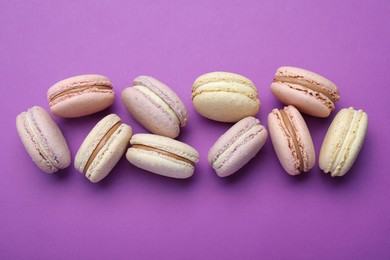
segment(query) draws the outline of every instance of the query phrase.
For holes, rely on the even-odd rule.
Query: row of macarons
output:
[[[123,103],[134,118],[143,126],[153,134],[137,134],[132,136],[131,127],[125,124],[115,115],[110,115],[104,118],[94,127],[81,146],[75,158],[75,167],[93,182],[99,181],[105,177],[124,153],[130,140],[131,145],[125,157],[133,164],[148,171],[174,178],[188,178],[193,174],[195,164],[199,159],[199,154],[195,149],[174,139],[188,120],[188,113],[182,101],[174,91],[160,81],[148,76],[140,76],[135,79],[132,87],[126,88],[122,93]],[[256,88],[250,80],[238,74],[223,72],[212,72],[201,76],[195,80],[192,90],[192,99],[196,110],[202,115],[210,119],[223,122],[238,122],[223,134],[209,151],[208,160],[219,176],[223,177],[233,174],[257,154],[267,139],[267,131],[254,116],[259,112],[260,104]],[[272,93],[287,106],[282,110],[275,109],[268,115],[268,124],[273,145],[280,162],[288,174],[295,175],[309,170],[314,166],[315,158],[314,147],[306,124],[299,111],[318,117],[327,117],[335,107],[334,103],[339,99],[338,90],[334,83],[315,73],[302,69],[291,67],[281,67],[276,72],[274,81],[271,85]],[[45,172],[53,172],[70,165],[70,154],[65,141],[58,127],[45,110],[35,106],[17,117],[17,128],[24,145],[36,164]],[[51,112],[60,117],[77,117],[91,114],[102,110],[114,103],[114,93],[109,79],[100,75],[83,75],[62,80],[51,87],[47,93]],[[367,113],[350,108],[341,110],[332,123],[322,145],[319,162],[320,168],[334,176],[343,176],[353,164],[362,145],[367,128]]]

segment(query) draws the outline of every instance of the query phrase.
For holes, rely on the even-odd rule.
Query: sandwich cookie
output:
[[[126,88],[122,93],[122,101],[129,112],[136,120],[140,124],[152,133],[169,137],[176,138],[180,132],[180,127],[184,127],[188,119],[188,114],[184,104],[174,91],[158,80],[148,76],[139,76],[133,80],[133,87]]]
[[[188,178],[192,176],[195,168],[195,164],[199,161],[199,154],[195,149],[188,145],[177,140],[162,136],[151,134],[135,134],[130,141],[131,145],[126,154],[126,157],[130,163],[142,169],[161,175],[168,177],[180,179]]]
[[[192,87],[192,100],[195,108],[199,114],[209,119],[222,122],[237,122],[242,119],[249,116],[255,116],[258,112],[260,107],[260,103],[257,90],[252,81],[245,77],[237,74],[225,72],[211,72],[198,77],[195,81]]]
[[[271,86],[271,90],[274,96],[286,105],[293,105],[300,111],[307,114],[318,117],[328,117],[331,111],[335,110],[335,103],[340,99],[337,86],[334,83],[318,74],[302,69],[294,67],[280,67],[276,72],[275,77]]]
[[[94,183],[98,182],[108,175],[111,170],[117,163],[124,153],[127,147],[132,134],[132,128],[126,124],[122,123],[120,118],[114,114],[110,114],[99,121],[95,127],[89,133],[76,154],[74,166],[80,172],[84,174],[90,181]]]
[[[332,177],[345,175],[353,165],[359,153],[364,141],[366,135],[368,124],[368,117],[366,113],[361,110],[356,110],[352,107],[346,108],[340,110],[333,120],[326,134],[321,147],[319,158],[319,167],[326,173],[330,173]]]
[[[114,94],[113,87],[110,81],[107,77],[100,75],[81,75],[65,79],[55,84],[48,90],[47,95],[51,112],[58,117],[71,118],[80,117],[98,112],[110,106],[114,101]]]
[[[256,155],[263,146],[266,141],[268,135],[265,127],[261,125],[259,120],[253,117],[246,117],[235,124],[217,140],[208,153],[208,161],[214,169],[219,177],[225,177],[234,173],[242,167]]]
[[[289,175],[297,175],[303,172],[309,171],[315,165],[315,151],[311,136],[307,126],[302,116],[296,108],[290,105],[280,110],[274,108],[268,116],[268,126],[273,147],[282,166]]]
[[[63,135],[57,124],[55,122],[50,116],[44,108],[37,106],[35,106],[18,115],[16,119],[16,125],[18,133],[25,148],[36,165],[43,171],[47,173],[52,173],[56,172],[60,169],[64,169],[70,165],[71,159],[69,148]]]

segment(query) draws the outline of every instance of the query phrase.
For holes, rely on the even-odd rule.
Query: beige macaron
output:
[[[332,177],[345,175],[353,165],[361,149],[366,135],[368,124],[368,117],[366,113],[361,110],[356,110],[352,107],[340,110],[333,120],[326,134],[321,147],[319,158],[319,167],[326,173],[330,173]]]
[[[194,106],[198,113],[205,117],[216,121],[225,122],[237,122],[242,119],[249,116],[254,116],[258,113],[260,106],[260,102],[258,98],[258,93],[256,88],[252,81],[245,77],[237,74],[225,72],[211,72],[198,77],[195,81],[192,88],[192,99]]]

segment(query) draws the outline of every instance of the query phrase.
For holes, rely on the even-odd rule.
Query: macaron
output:
[[[368,124],[368,116],[363,110],[356,110],[352,107],[341,109],[337,114],[329,127],[322,144],[319,157],[319,167],[326,173],[330,173],[332,177],[345,175],[353,165],[361,149],[366,135]]]
[[[188,114],[185,106],[179,97],[171,88],[154,78],[149,76],[139,76],[134,79],[133,86],[125,89],[122,93],[122,101],[129,112],[135,119],[139,123],[145,128],[152,133],[165,136],[172,138],[176,138],[180,132],[180,128],[186,125],[188,118]]]
[[[268,135],[267,131],[264,126],[261,125],[259,120],[253,117],[246,117],[235,124],[219,138],[211,148],[208,154],[208,160],[210,164],[214,169],[219,177],[226,177],[236,172],[252,159],[259,151],[265,143]]]
[[[282,166],[287,173],[291,175],[297,175],[303,172],[309,171],[315,165],[315,151],[311,136],[307,126],[300,112],[293,106],[289,105],[279,110],[274,108],[268,116],[268,126],[273,147]]]
[[[132,129],[129,125],[122,123],[121,119],[116,114],[110,114],[99,121],[87,136],[76,154],[74,165],[77,170],[85,175],[91,182],[95,183],[105,178],[123,155],[127,147],[132,134]]]
[[[335,108],[335,104],[340,98],[337,86],[333,82],[318,74],[304,69],[293,67],[284,66],[279,68],[276,72],[273,82],[271,85],[271,90],[274,96],[286,105],[293,105],[301,112],[317,117],[328,117]]]
[[[131,145],[126,154],[126,157],[130,163],[144,170],[160,175],[173,178],[182,179],[188,178],[192,176],[194,172],[195,166],[199,159],[199,153],[192,147],[184,143],[171,138],[152,134],[135,134],[130,141]]]
[[[58,126],[45,109],[39,106],[35,106],[19,114],[16,118],[16,125],[18,133],[23,144],[28,153],[37,166],[43,171],[47,173],[53,173],[61,169],[67,168],[70,164],[71,160],[70,152],[66,141],[61,131]]]
[[[51,112],[58,117],[71,118],[80,117],[98,112],[110,106],[114,101],[114,94],[113,87],[109,79],[106,76],[89,74],[90,75],[82,75],[69,78],[60,81],[50,87],[47,93],[47,96]]]
[[[209,119],[221,122],[237,122],[242,119],[249,116],[254,116],[258,113],[260,106],[257,89],[251,80],[243,76],[237,74],[226,72],[211,72],[198,77],[195,81],[192,87],[192,99],[194,107],[199,114]]]

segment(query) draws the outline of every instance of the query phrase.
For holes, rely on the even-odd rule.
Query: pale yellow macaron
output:
[[[252,81],[245,77],[237,74],[226,72],[211,72],[198,77],[195,81],[192,88],[192,99],[194,106],[198,113],[205,117],[216,121],[225,122],[237,122],[242,119],[249,116],[254,116],[258,113],[260,106],[260,102],[258,98],[258,93],[256,88]]]
[[[330,173],[332,177],[345,175],[353,165],[359,153],[366,135],[368,123],[368,117],[366,113],[361,110],[356,110],[352,107],[340,110],[333,120],[326,134],[321,147],[319,158],[319,167],[326,173]]]

